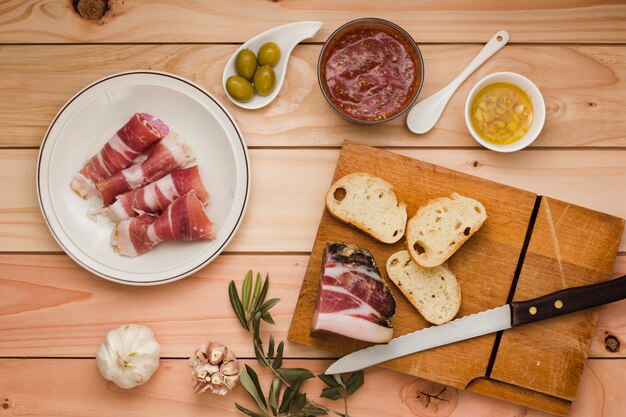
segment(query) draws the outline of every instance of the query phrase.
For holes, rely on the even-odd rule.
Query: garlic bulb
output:
[[[113,382],[120,387],[127,389],[147,382],[159,366],[160,347],[149,327],[141,325],[127,324],[110,331],[96,354],[96,359],[99,370],[104,378]]]
[[[209,342],[202,345],[189,360],[189,366],[193,368],[192,375],[194,383],[194,392],[199,393],[209,390],[214,394],[225,395],[236,385],[239,379],[240,367],[238,362],[234,353],[225,346],[216,342]]]

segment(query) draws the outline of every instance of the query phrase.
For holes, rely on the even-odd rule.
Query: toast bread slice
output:
[[[408,221],[406,233],[407,237],[407,248],[412,258],[421,266],[430,268],[441,265],[453,254],[475,233],[480,229],[487,217],[485,206],[476,200],[454,193],[449,197],[443,197],[432,200],[426,205],[419,208],[416,214]]]
[[[429,322],[437,325],[446,323],[454,318],[458,312],[461,304],[461,290],[455,275],[445,264],[432,268],[425,268],[415,263],[408,252],[404,250],[390,256],[386,264],[386,269],[390,279],[425,319]]]
[[[404,236],[407,218],[406,204],[398,202],[392,185],[380,178],[363,172],[349,174],[341,178],[332,185],[326,195],[326,207],[332,215],[340,220],[352,225],[382,242],[387,243],[394,243],[398,241]]]

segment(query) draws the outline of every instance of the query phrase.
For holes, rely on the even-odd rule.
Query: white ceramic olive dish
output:
[[[291,23],[276,27],[257,35],[240,46],[227,62],[223,74],[223,86],[225,93],[229,100],[238,106],[250,110],[262,108],[272,102],[278,94],[283,84],[285,78],[288,61],[292,51],[296,45],[305,39],[313,37],[319,30],[324,23],[320,21],[306,21]],[[244,49],[248,49],[257,54],[260,47],[267,42],[274,42],[279,46],[281,54],[279,61],[274,67],[276,79],[274,88],[270,94],[265,97],[255,93],[252,100],[245,102],[238,101],[231,97],[226,88],[226,82],[229,77],[233,75],[237,75],[235,67],[235,62],[237,54]]]
[[[527,78],[519,74],[512,72],[496,72],[488,75],[477,82],[468,94],[465,105],[465,119],[467,127],[474,139],[484,147],[497,152],[512,152],[520,150],[530,145],[539,135],[544,125],[546,113],[545,104],[542,94],[534,83]],[[515,142],[508,144],[496,144],[488,141],[481,137],[473,126],[471,120],[471,107],[475,97],[483,88],[494,83],[504,83],[511,84],[518,87],[526,93],[530,99],[533,109],[533,118],[528,130],[525,135]]]

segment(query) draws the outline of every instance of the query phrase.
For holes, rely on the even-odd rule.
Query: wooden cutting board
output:
[[[603,281],[610,278],[625,221],[612,216],[389,152],[346,141],[343,146],[333,181],[353,172],[366,172],[381,177],[393,185],[399,200],[406,202],[409,217],[430,200],[455,192],[479,200],[487,210],[488,218],[483,227],[449,259],[448,264],[459,280],[463,296],[459,317],[496,307],[511,301],[524,300],[565,288]],[[385,367],[455,387],[474,391],[559,415],[566,415],[575,396],[597,319],[596,309],[557,318],[398,358],[380,365]],[[288,335],[291,341],[327,350],[341,355],[366,347],[367,343],[332,334],[311,335],[311,322],[318,291],[322,252],[327,240],[354,243],[371,251],[397,301],[396,314],[392,320],[395,337],[424,328],[429,325],[388,279],[384,266],[389,255],[404,249],[405,239],[393,245],[384,244],[337,220],[324,210]]]

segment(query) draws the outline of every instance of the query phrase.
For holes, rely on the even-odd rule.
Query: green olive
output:
[[[273,42],[268,42],[261,46],[258,52],[258,61],[260,66],[265,65],[275,66],[278,62],[281,54],[279,46]]]
[[[237,54],[235,62],[235,66],[237,74],[242,77],[248,80],[251,80],[257,68],[257,59],[254,53],[248,49],[244,49]]]
[[[255,91],[260,95],[265,96],[269,94],[273,91],[275,84],[276,79],[274,71],[270,65],[263,65],[257,69],[254,75],[254,79],[253,79]]]
[[[244,78],[240,76],[230,76],[227,80],[226,84],[226,88],[229,94],[235,99],[239,101],[246,102],[253,98],[254,93],[254,89],[249,81]]]

